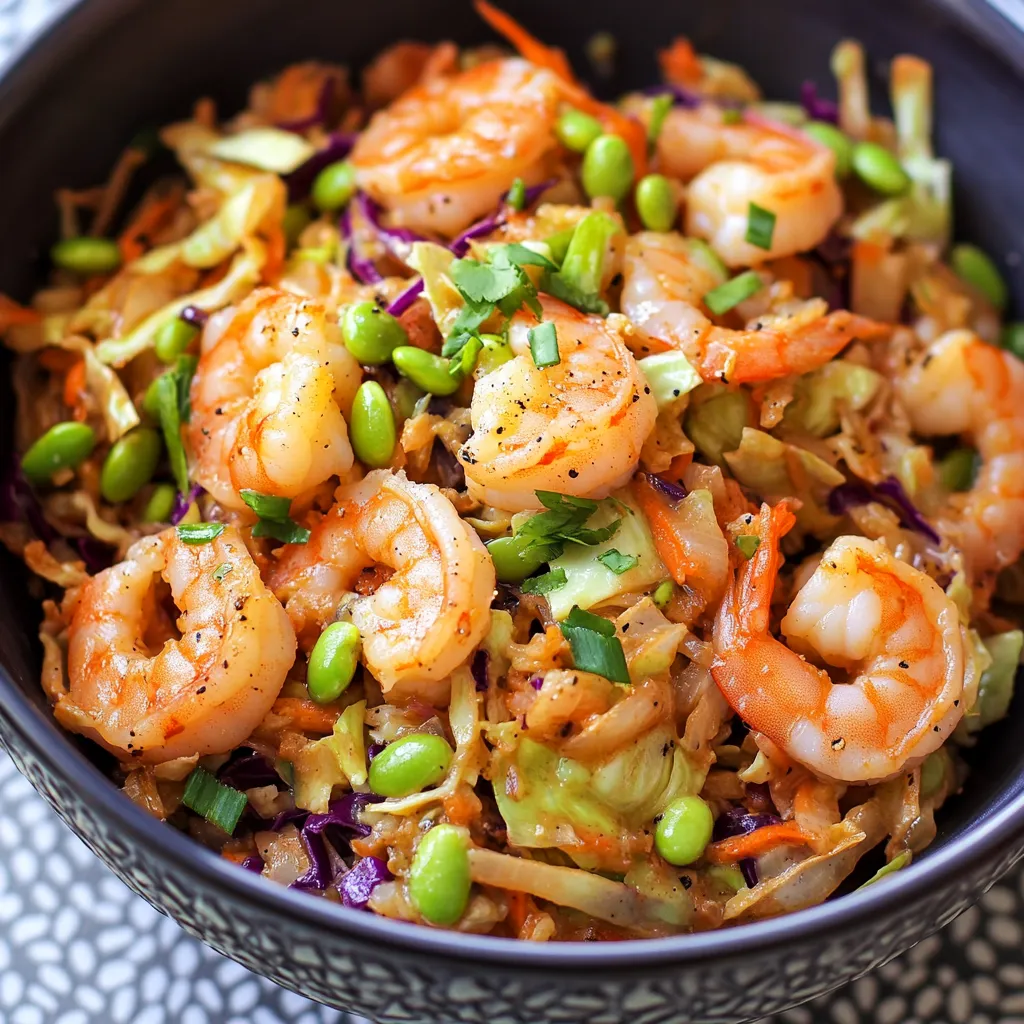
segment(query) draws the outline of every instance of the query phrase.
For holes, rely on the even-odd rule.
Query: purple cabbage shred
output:
[[[185,322],[197,328],[203,328],[208,320],[210,314],[206,311],[194,305],[188,305],[183,308],[179,314],[179,318]]]
[[[336,851],[347,848],[349,838],[370,835],[371,828],[358,820],[358,813],[369,803],[378,802],[384,798],[368,793],[350,793],[331,803],[327,814],[309,814],[300,830],[301,838],[310,860],[310,866],[306,873],[292,884],[295,888],[311,890],[323,890],[332,884],[338,874],[332,864],[332,859],[328,844]]]
[[[385,748],[386,744],[377,742],[373,742],[367,746],[367,759],[370,764]]]
[[[314,111],[308,117],[277,122],[277,127],[283,130],[301,134],[310,128],[326,124],[336,95],[337,81],[333,76],[325,79],[321,88]]]
[[[941,543],[941,537],[916,508],[899,481],[891,475],[876,485],[857,480],[841,484],[830,492],[828,500],[829,511],[835,515],[845,515],[850,508],[874,502],[884,505],[897,515],[902,526],[917,532],[935,544]]]
[[[262,872],[265,865],[261,857],[257,855],[250,855],[242,861],[241,866],[244,870],[253,872],[258,874]]]
[[[480,649],[475,654],[472,663],[471,670],[475,683],[476,692],[486,692],[488,688],[488,671],[489,657],[486,650]]]
[[[171,525],[177,525],[184,517],[187,513],[192,503],[200,497],[204,493],[204,489],[198,484],[193,484],[190,488],[186,495],[179,492],[176,496],[170,519]]]
[[[238,790],[244,790],[272,785],[283,786],[283,781],[273,765],[266,757],[254,751],[249,751],[235,756],[220,769],[217,774],[219,781]]]
[[[308,160],[284,178],[288,191],[289,202],[296,202],[307,198],[317,176],[324,168],[348,156],[357,139],[356,133],[345,133],[335,132],[330,135],[326,146],[317,152]]]
[[[664,83],[651,86],[643,90],[643,94],[650,97],[656,97],[666,94],[671,94],[675,105],[681,106],[692,109],[700,106],[703,101],[701,95],[696,92],[672,83]]]
[[[741,807],[731,809],[723,813],[715,822],[712,838],[715,842],[729,838],[746,835],[761,828],[771,825],[781,824],[781,820],[777,815],[766,813],[752,813]]]
[[[383,278],[372,260],[362,254],[359,249],[359,243],[352,229],[351,203],[340,216],[339,227],[342,239],[348,243],[348,255],[347,264],[350,271],[362,284],[375,284],[381,282]]]
[[[57,540],[59,536],[46,519],[41,505],[33,489],[23,474],[19,461],[15,456],[11,461],[3,484],[2,497],[2,517],[9,521],[23,521],[29,526],[37,538],[47,544]]]
[[[75,545],[89,573],[95,574],[109,567],[112,563],[112,548],[106,544],[90,536],[83,536],[75,539]]]
[[[530,685],[536,690],[540,690],[543,685],[543,677],[537,676],[530,680]]]
[[[819,97],[816,83],[810,80],[805,80],[802,85],[800,92],[800,102],[808,116],[813,120],[821,121],[833,124],[838,124],[838,106],[832,101]]]
[[[756,861],[752,858],[742,858],[738,865],[748,887],[752,888],[758,884],[759,878]]]
[[[649,480],[654,487],[672,502],[677,502],[683,500],[687,495],[687,491],[682,485],[666,480],[659,476],[653,474],[648,476]]]
[[[397,296],[392,301],[385,310],[391,315],[397,317],[402,315],[424,291],[424,284],[422,278],[417,278]]]
[[[374,856],[369,856],[361,859],[339,879],[338,888],[344,906],[357,909],[365,908],[374,888],[382,882],[390,881],[393,877],[384,861]]]
[[[406,247],[418,241],[426,241],[426,237],[408,228],[385,226],[381,220],[381,208],[366,192],[358,191],[352,200],[359,211],[360,215],[373,229],[382,243],[392,254],[401,259],[406,255]]]

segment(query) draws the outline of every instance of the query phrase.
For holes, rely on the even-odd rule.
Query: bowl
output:
[[[1014,741],[1024,727],[1024,699],[1017,697],[1009,719],[985,732],[964,791],[942,810],[938,840],[914,865],[879,885],[790,916],[709,933],[643,941],[538,945],[421,928],[338,907],[243,872],[128,802],[99,769],[96,752],[58,729],[40,691],[36,601],[29,598],[24,572],[7,558],[0,584],[0,738],[24,774],[90,848],[137,893],[205,942],[254,971],[307,996],[381,1021],[552,1022],[736,1022],[770,1014],[826,992],[887,961],[954,918],[1024,855],[1024,745]],[[489,36],[465,0],[391,0],[377,4],[316,0],[288,4],[275,0],[80,0],[54,28],[24,49],[0,83],[0,151],[5,155],[1,205],[0,290],[28,298],[56,229],[52,190],[102,181],[120,148],[138,130],[182,115],[196,96],[213,95],[226,112],[242,105],[248,83],[292,60],[317,57],[360,64],[397,37],[481,42]],[[842,36],[858,37],[869,49],[876,105],[885,94],[884,65],[893,54],[910,50],[933,62],[937,75],[937,145],[956,167],[958,231],[1000,257],[1017,298],[1024,301],[1024,271],[1012,248],[1024,230],[1024,200],[1016,171],[1024,162],[1024,134],[1013,130],[1024,98],[1024,39],[990,7],[966,0],[951,7],[923,0],[833,0],[589,1],[508,0],[506,8],[585,68],[584,41],[594,30],[610,31],[620,44],[616,71],[600,88],[608,94],[657,80],[654,53],[677,33],[689,34],[700,50],[742,62],[775,98],[794,98],[805,77],[827,84],[829,49]],[[0,426],[0,443],[10,452],[10,416]]]

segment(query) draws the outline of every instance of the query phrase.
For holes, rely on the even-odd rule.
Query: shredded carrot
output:
[[[601,123],[607,133],[619,135],[628,144],[634,163],[637,180],[647,172],[647,146],[646,129],[638,120],[622,113],[614,107],[596,100],[577,82],[570,65],[563,51],[545,45],[528,32],[512,17],[485,0],[474,0],[475,8],[482,18],[509,41],[523,57],[539,67],[548,68],[562,79],[569,88],[567,98],[577,108],[596,117]]]
[[[691,452],[674,457],[670,465],[667,470],[660,474],[662,476],[673,482],[681,482],[686,471],[692,463],[693,459],[693,453]]]
[[[84,415],[84,409],[82,401],[82,393],[85,389],[86,376],[84,359],[80,358],[70,367],[65,377],[63,389],[63,398],[64,404],[75,411],[77,420],[79,418],[78,413],[80,407]]]
[[[522,930],[530,913],[528,896],[524,891],[508,890],[508,919],[515,936],[518,937]]]
[[[665,81],[683,86],[693,86],[699,84],[703,76],[703,68],[700,60],[689,40],[685,37],[676,37],[669,47],[659,52],[659,62]]]
[[[242,851],[226,850],[222,850],[221,856],[225,859],[240,866],[251,854]]]
[[[852,253],[852,260],[856,263],[866,266],[873,266],[879,264],[886,256],[889,250],[886,246],[872,241],[858,240],[854,242]]]
[[[119,237],[118,244],[124,262],[128,263],[142,256],[146,249],[150,236],[166,223],[174,213],[180,201],[180,193],[172,191],[164,195],[150,197],[141,207],[133,219]]]
[[[474,0],[474,5],[478,14],[497,32],[506,38],[523,57],[537,66],[548,68],[568,83],[575,84],[575,78],[570,65],[563,51],[543,44],[518,23],[514,18],[485,0]]]
[[[19,304],[0,292],[0,332],[11,326],[36,323],[42,319],[41,314],[35,310]]]
[[[337,708],[330,706],[322,706],[304,698],[285,697],[276,699],[272,709],[273,713],[289,720],[294,728],[304,731],[326,734],[331,733],[339,713]]]
[[[50,372],[63,375],[81,358],[79,354],[63,348],[51,347],[39,351],[37,359],[40,366]]]
[[[638,476],[632,483],[633,493],[649,524],[658,554],[668,569],[674,581],[681,585],[685,583],[690,565],[690,560],[684,543],[678,532],[668,504],[644,477]]]
[[[231,261],[229,259],[223,261],[203,274],[199,282],[199,289],[202,290],[210,287],[222,280],[227,274],[230,268]]]
[[[267,243],[267,258],[262,271],[262,279],[268,283],[275,283],[280,276],[284,265],[286,246],[286,239],[280,223],[276,223],[267,229],[264,236]]]
[[[769,825],[742,836],[731,837],[711,844],[704,851],[705,858],[713,864],[733,863],[746,858],[756,858],[782,845],[808,845],[812,839],[794,822],[786,822],[776,825]]]

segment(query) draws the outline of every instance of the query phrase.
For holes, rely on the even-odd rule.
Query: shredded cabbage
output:
[[[975,732],[1005,717],[1013,696],[1015,682],[1024,643],[1024,631],[1014,630],[984,638],[982,642],[992,661],[981,675],[976,703],[965,720],[968,732]]]
[[[826,364],[818,370],[803,376],[796,382],[794,400],[786,407],[782,426],[798,429],[819,437],[826,437],[836,432],[840,425],[840,411],[844,409],[858,411],[867,406],[877,392],[882,380],[881,375],[869,368],[840,360]]]
[[[307,744],[293,760],[294,778],[294,798],[297,807],[319,814],[327,813],[334,786],[352,787],[365,784],[367,778],[364,724],[366,700],[349,705],[336,721],[331,735]]]
[[[261,175],[248,183],[235,194],[226,199],[215,216],[201,225],[181,244],[181,258],[187,265],[203,269],[214,267],[232,254],[246,238],[250,237],[273,209],[283,210],[285,201],[285,189],[280,179],[271,175]]]
[[[702,379],[682,352],[674,350],[645,357],[637,361],[638,365],[643,372],[650,386],[659,410],[672,406],[682,397],[702,384]]]
[[[752,424],[750,402],[744,393],[716,384],[703,384],[692,392],[684,423],[685,432],[701,455],[710,461],[724,465],[724,453],[738,449],[744,429]]]
[[[276,174],[290,174],[313,156],[317,150],[302,135],[272,127],[257,127],[217,139],[207,150],[210,155],[222,160],[238,163]]]
[[[448,272],[455,257],[448,248],[431,242],[414,242],[406,261],[409,266],[421,274],[424,286],[424,294],[430,305],[434,320],[443,336],[448,337],[465,301],[452,282]]]

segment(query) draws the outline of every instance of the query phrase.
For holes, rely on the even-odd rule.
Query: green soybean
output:
[[[591,198],[607,196],[619,202],[627,195],[632,184],[635,172],[634,163],[628,146],[622,138],[616,135],[604,134],[595,139],[586,150],[581,169],[581,176],[584,189]]]
[[[61,240],[51,248],[51,259],[58,267],[83,275],[100,274],[114,271],[121,265],[122,259],[117,243],[111,239],[87,237],[80,237]]]
[[[375,468],[387,466],[391,460],[396,441],[396,425],[391,405],[383,388],[375,381],[364,381],[357,390],[349,423],[350,440],[357,458],[365,465]]]
[[[448,360],[416,347],[407,345],[396,348],[392,351],[392,361],[400,373],[426,392],[436,395],[445,396],[453,394],[460,387],[461,379],[450,374]]]
[[[161,377],[157,376],[148,386],[143,396],[142,403],[143,411],[153,420],[158,422],[160,417],[160,404],[158,383]]]
[[[451,824],[437,824],[420,839],[410,869],[408,883],[409,893],[413,903],[424,919],[435,925],[448,926],[455,924],[463,914],[468,903],[472,883],[467,840],[462,830]]]
[[[337,211],[346,205],[354,194],[356,185],[354,168],[346,159],[329,165],[318,174],[314,181],[311,192],[311,198],[318,209],[324,212]]]
[[[1011,352],[1019,358],[1024,359],[1024,323],[1018,322],[1007,323],[1003,328],[1000,338],[1001,346]]]
[[[1008,297],[1008,288],[997,266],[985,252],[976,246],[968,244],[961,244],[953,247],[950,256],[950,264],[957,276],[981,293],[998,310],[1005,309]]]
[[[372,760],[369,772],[369,784],[374,793],[387,797],[403,797],[420,791],[440,781],[446,774],[452,758],[452,749],[442,737],[426,733],[417,733],[404,736],[390,744]]]
[[[835,173],[837,178],[844,179],[852,172],[854,143],[845,133],[830,123],[819,121],[812,121],[802,125],[802,131],[816,141],[832,150],[835,156]]]
[[[485,543],[493,562],[497,579],[506,583],[517,583],[536,573],[547,560],[543,553],[538,554],[538,549],[527,550],[527,539],[519,537],[512,536],[497,538]]]
[[[659,854],[672,865],[681,866],[691,864],[699,858],[710,841],[714,823],[712,811],[706,802],[697,796],[684,796],[675,800],[666,808],[657,824],[655,834],[655,845]]]
[[[302,232],[311,223],[311,216],[305,205],[299,204],[289,204],[286,209],[283,217],[282,226],[287,245],[291,247],[296,245]]]
[[[358,654],[360,646],[360,633],[352,623],[339,621],[332,623],[321,633],[309,657],[307,668],[307,686],[311,699],[318,703],[328,703],[337,699],[347,688],[353,679],[358,663]]]
[[[100,478],[100,491],[106,502],[117,503],[130,500],[149,482],[155,471],[162,452],[162,437],[158,431],[147,427],[138,427],[122,437],[112,445],[104,461]]]
[[[407,420],[413,416],[417,403],[423,398],[425,393],[410,380],[401,377],[396,383],[392,392],[392,397],[395,409],[402,420]]]
[[[602,125],[597,119],[576,109],[568,109],[560,117],[556,125],[556,134],[560,141],[568,148],[576,152],[582,153],[603,133]]]
[[[341,332],[346,347],[359,362],[365,365],[382,365],[390,360],[395,349],[409,344],[408,334],[396,318],[372,302],[364,301],[348,306],[341,319]]]
[[[910,187],[911,179],[894,154],[877,143],[867,142],[858,142],[853,149],[851,159],[853,170],[862,181],[875,191],[887,196],[898,196],[904,194]]]
[[[56,472],[77,467],[92,453],[96,442],[95,433],[88,425],[72,421],[66,421],[55,425],[33,443],[22,458],[21,467],[26,477],[35,484],[47,484]]]
[[[159,483],[154,486],[142,512],[142,520],[149,523],[164,523],[169,522],[174,508],[177,492],[175,486],[169,483]]]
[[[949,491],[960,492],[969,490],[973,483],[978,463],[977,451],[970,448],[957,448],[952,451],[941,460],[938,465],[939,478],[943,486]]]
[[[675,222],[678,206],[677,195],[669,179],[662,174],[648,174],[638,183],[635,192],[635,200],[637,211],[645,228],[652,231],[663,232],[669,231]]]
[[[174,317],[161,326],[157,332],[154,341],[154,352],[163,363],[174,363],[185,351],[198,334],[200,329],[178,317]]]

